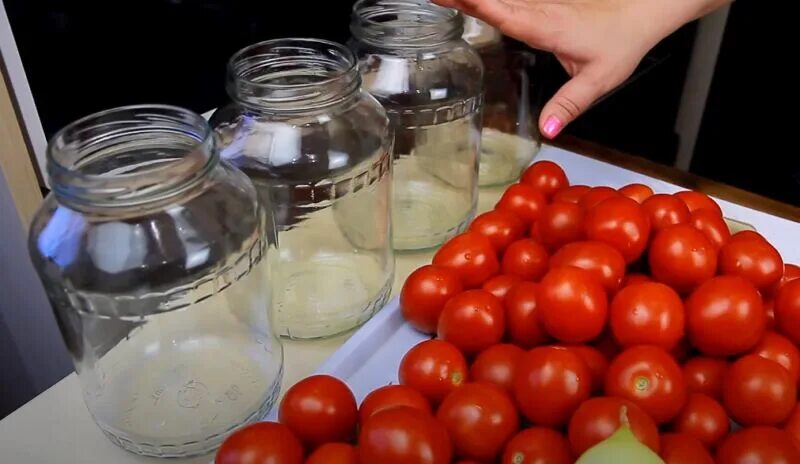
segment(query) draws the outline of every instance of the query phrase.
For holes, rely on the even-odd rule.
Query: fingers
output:
[[[604,82],[587,69],[576,75],[562,87],[556,94],[544,107],[541,113],[539,124],[541,133],[546,137],[551,139],[557,136],[566,125],[570,123],[587,109],[609,89],[615,84]]]

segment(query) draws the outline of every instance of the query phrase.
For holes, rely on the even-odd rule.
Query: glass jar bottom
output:
[[[484,187],[506,185],[517,180],[523,170],[540,150],[540,143],[532,139],[504,132],[490,128],[484,128],[482,132],[481,150],[479,168],[479,186]]]

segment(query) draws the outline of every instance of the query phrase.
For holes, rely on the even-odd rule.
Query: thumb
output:
[[[595,74],[585,70],[577,74],[563,86],[559,90],[547,103],[542,110],[539,123],[541,134],[550,139],[556,137],[566,125],[570,123],[580,115],[605,93],[611,86],[597,78]]]

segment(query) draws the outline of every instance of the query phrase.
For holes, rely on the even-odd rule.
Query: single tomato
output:
[[[583,401],[589,398],[591,391],[591,371],[579,356],[572,351],[553,347],[538,347],[526,353],[519,361],[513,387],[514,395],[519,409],[526,418],[534,424],[554,427],[566,424],[573,413]]]
[[[709,208],[697,209],[691,213],[691,217],[689,223],[702,233],[717,250],[721,248],[727,243],[731,236],[730,230],[723,217],[714,210]]]
[[[605,378],[609,363],[608,358],[597,348],[587,345],[565,345],[564,348],[571,350],[581,358],[590,370],[592,375],[592,383],[593,391],[598,392],[602,392]]]
[[[642,203],[642,207],[649,217],[652,227],[654,231],[659,231],[669,226],[677,224],[681,224],[689,222],[691,215],[685,204],[679,199],[671,195],[665,194],[657,194],[650,197]]]
[[[626,267],[625,259],[617,249],[603,242],[595,241],[582,241],[567,244],[558,250],[550,259],[550,268],[569,266],[580,268],[589,272],[601,283],[610,296],[616,293],[620,288],[625,275]]]
[[[748,352],[754,348],[765,332],[767,319],[759,293],[749,281],[737,276],[718,276],[704,283],[695,290],[686,301],[687,330],[692,344],[704,354],[712,356],[728,356]]]
[[[686,389],[681,369],[669,353],[661,347],[641,345],[623,351],[612,361],[607,372],[604,394],[627,399],[638,405],[659,424],[665,423],[676,417],[684,405],[687,397]]]
[[[553,197],[559,191],[569,186],[568,178],[562,168],[555,163],[546,160],[536,162],[527,168],[521,175],[521,182],[529,185],[535,188],[543,194],[549,199]]]
[[[360,429],[357,451],[361,463],[400,464],[450,464],[452,457],[452,444],[444,425],[429,414],[414,408],[400,406],[382,411],[371,417]]]
[[[583,343],[596,338],[603,330],[606,324],[608,311],[608,302],[604,287],[587,271],[573,267],[560,267],[549,271],[542,280],[538,288],[537,299],[538,311],[547,333],[559,340],[568,343]]]
[[[776,362],[754,355],[748,355],[740,358],[728,368],[723,381],[723,403],[730,417],[739,424],[744,426],[763,425],[778,425],[788,418],[797,401],[797,390],[796,383],[787,370]]]
[[[706,447],[713,448],[727,435],[730,429],[730,423],[726,411],[718,401],[704,394],[694,393],[689,395],[685,405],[673,422],[673,427],[676,432],[687,434],[697,439]]]
[[[543,210],[547,204],[547,199],[543,194],[533,187],[526,184],[513,184],[506,190],[497,204],[495,205],[495,209],[509,212],[520,218],[525,224],[529,225],[538,220]]]
[[[548,266],[549,254],[543,245],[531,239],[522,239],[511,244],[503,255],[501,269],[504,274],[515,275],[524,280],[532,281],[536,281],[540,280],[547,270]]]
[[[675,194],[676,197],[683,201],[691,212],[706,208],[708,208],[714,211],[721,216],[723,215],[721,209],[717,203],[707,195],[701,192],[693,191],[682,191]]]
[[[607,186],[599,186],[597,187],[593,187],[582,195],[578,204],[583,208],[588,211],[601,202],[609,198],[616,197],[621,197],[620,193],[616,190]]]
[[[537,302],[537,296],[539,292],[539,284],[528,282],[522,282],[512,287],[504,301],[506,313],[506,327],[507,337],[510,342],[525,349],[531,348],[545,344],[551,339],[546,331],[540,316],[540,312]]]
[[[609,437],[621,427],[622,408],[626,408],[626,414],[631,430],[638,440],[650,448],[655,452],[659,452],[659,432],[656,424],[651,417],[635,404],[625,399],[613,397],[596,397],[583,402],[575,412],[569,422],[568,435],[572,451],[575,456],[580,456],[588,449]]]
[[[387,385],[374,390],[365,397],[361,404],[359,411],[359,423],[362,425],[371,417],[377,413],[386,409],[401,406],[405,406],[415,408],[427,413],[432,414],[432,409],[428,400],[418,391],[413,388],[406,385]]]
[[[772,427],[752,427],[743,429],[728,435],[718,448],[716,452],[716,464],[789,464],[800,463],[800,452],[788,432]]]
[[[722,395],[723,379],[729,365],[725,359],[706,357],[700,357],[690,358],[683,366],[683,374],[687,389],[691,393],[699,393],[707,395],[719,401],[722,401]]]
[[[651,228],[650,221],[642,206],[629,198],[617,196],[605,200],[588,210],[585,220],[586,237],[590,240],[596,240],[607,243],[620,251],[628,264],[636,261],[644,252],[649,241]]]
[[[401,384],[410,386],[420,392],[434,405],[440,403],[449,392],[467,382],[468,366],[463,354],[453,344],[440,340],[426,340],[416,345],[409,350],[402,359],[399,370],[399,379]]]
[[[521,278],[515,275],[505,274],[500,274],[486,281],[482,287],[482,289],[492,294],[503,301],[512,287],[523,281]]]
[[[774,305],[776,324],[779,332],[786,336],[796,344],[800,344],[800,279],[789,282],[783,285],[777,293]]]
[[[784,271],[784,264],[778,251],[761,236],[751,231],[735,233],[719,251],[719,273],[725,275],[735,275],[740,276],[750,281],[761,292],[769,291],[780,282]]]
[[[434,266],[447,268],[453,270],[459,277],[464,285],[469,288],[480,288],[485,281],[499,273],[500,265],[495,251],[489,239],[479,233],[467,231],[450,239],[437,251],[432,260]]]
[[[304,464],[359,464],[357,449],[352,445],[345,443],[328,443],[316,449],[308,458]]]
[[[687,293],[716,274],[717,264],[717,252],[704,234],[688,224],[680,224],[665,228],[655,235],[650,246],[648,259],[652,275],[654,279],[670,286],[680,293]]]
[[[495,385],[483,383],[471,383],[451,392],[440,405],[436,417],[444,425],[453,444],[456,455],[462,458],[480,461],[493,461],[500,455],[505,445],[519,429],[519,418],[515,405],[507,392]]]
[[[358,407],[352,392],[344,382],[332,376],[326,375],[314,375],[301,380],[287,390],[280,404],[279,421],[288,426],[303,443],[311,449],[330,442],[347,442],[353,438],[358,420]]]
[[[215,458],[215,464],[265,463],[284,464],[302,464],[304,455],[303,446],[300,441],[287,426],[273,422],[256,422],[238,430],[225,439],[218,451]]]
[[[776,362],[785,368],[791,375],[795,382],[800,381],[800,351],[796,345],[787,338],[775,332],[767,332],[751,352],[751,353]]]
[[[793,280],[800,279],[800,266],[793,264],[784,264],[784,271],[783,276],[781,280],[781,284],[784,284]]]
[[[591,190],[591,187],[584,185],[572,185],[557,192],[552,199],[553,202],[566,202],[576,204],[578,204],[583,196],[584,195]]]
[[[510,392],[512,387],[517,364],[525,351],[521,348],[515,345],[509,344],[499,344],[488,348],[480,353],[475,359],[470,369],[470,379],[474,382],[485,382],[494,384]]]
[[[584,227],[585,210],[576,204],[562,201],[556,201],[549,205],[543,210],[541,218],[534,225],[539,241],[550,251],[556,250],[569,243],[582,240],[585,234]],[[534,235],[532,230],[531,236]]]
[[[562,434],[553,429],[541,427],[532,427],[519,432],[507,443],[499,464],[573,464],[574,460],[567,440]]]
[[[469,230],[482,235],[489,239],[497,253],[502,253],[513,242],[520,239],[525,235],[526,229],[525,225],[522,220],[510,212],[498,210],[494,210],[482,214],[476,217],[470,225]]]
[[[505,313],[502,301],[487,291],[480,289],[476,290],[468,290],[453,297],[447,302],[439,318],[437,334],[439,339],[451,343],[462,351],[467,356],[475,354],[501,341],[505,332]]]
[[[678,294],[669,286],[655,282],[648,282],[626,287],[618,292],[612,301],[610,312],[610,327],[619,345],[625,348],[637,345],[649,344],[659,346],[667,350],[673,349],[684,336],[685,323],[683,302]]]
[[[645,202],[649,198],[655,194],[652,188],[644,184],[634,183],[625,186],[619,189],[619,193],[641,204]]]
[[[463,286],[457,273],[451,269],[427,265],[412,272],[406,280],[402,288],[400,296],[400,308],[405,319],[414,328],[424,333],[432,334],[436,332],[439,317],[447,301],[455,295],[463,291]]]
[[[714,464],[714,460],[708,450],[697,439],[686,434],[676,433],[668,433],[661,436],[661,450],[658,455],[664,460],[664,464]]]

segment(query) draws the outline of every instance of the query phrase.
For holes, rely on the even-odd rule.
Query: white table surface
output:
[[[134,464],[164,462],[156,459],[137,457],[118,448],[107,440],[93,422],[83,402],[77,377],[73,373],[0,422],[0,464],[44,464],[48,463],[81,464]],[[565,169],[572,184],[623,186],[635,182],[647,183],[658,192],[670,193],[681,189],[670,184],[602,162],[551,147],[544,147],[537,158],[554,160]],[[720,200],[725,216],[751,224],[771,241],[781,252],[787,262],[800,263],[800,247],[796,247],[796,240],[800,235],[800,224]],[[286,364],[283,387],[290,385],[312,372],[347,339],[348,334],[328,340],[304,342],[284,340]],[[398,294],[404,279],[416,268],[431,261],[432,252],[398,254],[396,261],[396,277],[392,295]],[[490,210],[504,189],[483,189],[480,197],[479,212]],[[190,464],[208,464],[210,456],[175,461]]]

